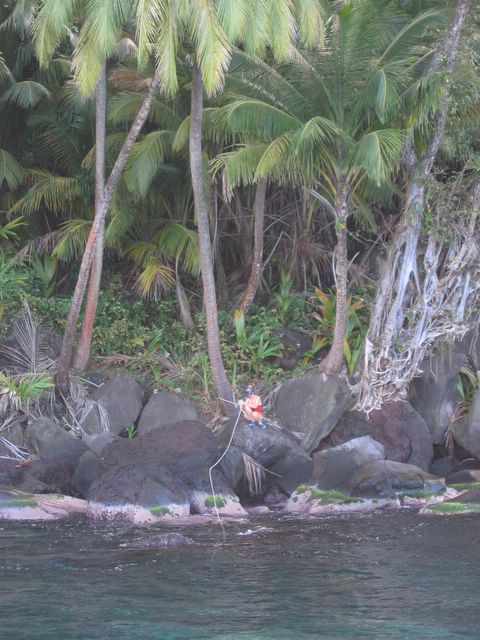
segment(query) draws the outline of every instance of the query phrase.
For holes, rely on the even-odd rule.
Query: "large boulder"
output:
[[[310,483],[324,490],[338,489],[344,491],[349,489],[352,479],[362,466],[375,462],[384,460],[384,447],[369,436],[363,436],[349,441],[336,447],[316,452],[313,456],[313,470]]]
[[[82,424],[83,430],[88,434],[98,434],[106,430],[101,413],[108,418],[108,430],[114,434],[118,434],[135,423],[142,409],[143,403],[143,390],[137,381],[128,376],[120,376],[110,380],[94,391],[91,397],[100,406],[100,410],[94,405]]]
[[[117,466],[107,470],[96,479],[89,489],[89,503],[91,512],[97,515],[105,515],[109,513],[114,513],[117,509],[120,513],[129,508],[144,508],[151,511],[153,517],[157,514],[187,515],[191,512],[186,488],[180,480],[167,470],[163,469],[141,468],[143,466],[125,465]]]
[[[467,416],[462,419],[455,422],[451,428],[455,441],[474,456],[480,459],[480,391],[475,391]]]
[[[195,407],[187,400],[181,396],[174,393],[161,391],[152,395],[142,412],[138,424],[138,431],[142,436],[152,430],[167,426],[179,422],[198,420],[198,413]]]
[[[349,492],[352,496],[373,497],[392,497],[396,494],[414,491],[429,491],[433,492],[445,489],[445,482],[443,478],[439,478],[423,471],[415,466],[387,460],[378,460],[360,468],[350,481]]]
[[[275,409],[281,421],[293,431],[303,433],[301,447],[310,454],[318,445],[334,428],[341,415],[353,405],[353,399],[347,382],[342,379],[316,372],[311,372],[301,377],[287,382],[279,390],[275,405]]]
[[[424,420],[418,412],[407,402],[398,401],[384,405],[380,410],[371,411],[369,415],[356,411],[349,411],[341,417],[333,431],[319,445],[320,450],[338,446],[354,438],[369,436],[383,445],[385,452],[385,457],[389,460],[415,465],[428,472],[433,455],[433,446],[431,434]]]
[[[84,442],[67,432],[52,420],[48,418],[42,418],[31,423],[27,428],[25,434],[25,442],[28,449],[33,453],[37,453],[41,460],[47,461],[51,461],[55,464],[62,464],[73,474],[80,458],[87,449],[87,447]]]
[[[458,352],[452,347],[446,348],[445,352],[426,359],[422,365],[422,375],[414,380],[410,388],[410,402],[424,419],[432,435],[434,444],[444,444],[446,433],[459,396],[456,384],[460,370],[467,360],[466,354]]]
[[[5,426],[1,431],[1,435],[12,444],[16,446],[21,448],[25,447],[25,429],[19,420],[14,420]]]
[[[211,489],[207,470],[218,460],[219,455],[217,443],[213,434],[206,426],[196,421],[185,421],[170,425],[166,425],[131,439],[120,439],[105,447],[102,453],[99,466],[93,470],[98,476],[88,489],[88,497],[93,515],[105,515],[124,512],[129,518],[139,521],[134,512],[146,510],[154,515],[187,515],[192,511],[209,510]],[[232,505],[236,497],[218,470],[214,477],[214,495],[221,497],[224,503],[239,512],[239,504]],[[86,460],[85,465],[94,465],[94,461]]]
[[[274,478],[279,487],[284,491],[288,493],[294,490],[296,486],[310,477],[313,465],[311,458],[297,443],[290,434],[271,427],[264,430],[256,428],[252,429],[243,421],[236,427],[233,444],[266,469],[272,472],[268,479]]]

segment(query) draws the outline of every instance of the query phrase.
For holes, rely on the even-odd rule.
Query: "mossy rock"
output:
[[[302,494],[306,492],[310,487],[309,486],[305,484],[302,484],[298,486],[295,491],[298,494]]]
[[[462,483],[457,483],[449,485],[447,485],[459,491],[468,490],[473,489],[480,488],[480,482],[466,482]]]
[[[170,513],[170,509],[168,507],[161,505],[150,508],[150,512],[155,516],[160,517],[166,515]]]
[[[428,510],[437,513],[453,514],[464,513],[480,513],[480,504],[472,503],[450,502],[443,502],[428,506]]]
[[[407,497],[423,499],[428,499],[440,496],[444,493],[444,489],[433,490],[419,489],[409,489],[401,491],[394,491],[398,497]]]
[[[213,496],[213,495],[207,497],[204,502],[205,507],[210,508],[215,508],[215,506],[218,508],[222,508],[226,506],[226,500],[220,496]]]
[[[37,505],[35,501],[31,499],[23,499],[18,498],[14,499],[0,499],[0,509],[7,508],[13,508],[32,507],[36,507]]]
[[[308,502],[315,500],[320,502],[323,504],[348,504],[359,503],[363,502],[363,498],[354,498],[346,495],[339,491],[335,490],[326,491],[315,487],[311,489],[311,493]]]

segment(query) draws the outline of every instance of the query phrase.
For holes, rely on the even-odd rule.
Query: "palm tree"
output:
[[[147,117],[156,94],[159,88],[161,79],[160,67],[156,69],[142,104],[129,131],[105,186],[102,197],[95,198],[100,208],[96,213],[85,248],[66,326],[57,368],[57,385],[62,392],[68,392],[68,375],[71,363],[76,326],[88,281],[96,244],[103,232],[105,218],[112,198],[128,159],[130,152]],[[130,16],[126,3],[99,3],[86,3],[84,17],[73,59],[76,79],[81,90],[87,95],[94,93],[105,62],[114,50],[119,38],[120,30]],[[33,31],[37,53],[40,63],[46,66],[63,35],[65,27],[73,22],[75,3],[67,0],[59,4],[56,0],[44,0],[35,20]],[[98,267],[93,277],[98,279],[100,275]],[[82,352],[81,356],[83,361],[86,357]],[[99,173],[104,170],[99,165]],[[100,176],[97,183],[101,183]]]
[[[292,3],[288,0],[265,0],[258,2],[251,0],[184,0],[172,4],[160,2],[151,2],[150,10],[143,13],[139,22],[139,39],[140,57],[146,58],[149,42],[156,47],[159,68],[162,72],[162,88],[168,93],[174,93],[178,87],[176,64],[177,53],[183,41],[187,40],[193,48],[191,107],[189,126],[189,146],[190,166],[199,238],[201,268],[207,326],[208,348],[212,371],[219,397],[231,400],[232,394],[222,361],[218,327],[217,307],[210,232],[208,199],[205,192],[202,156],[202,116],[204,92],[210,97],[221,90],[229,63],[232,47],[236,45],[244,46],[248,51],[262,53],[270,45],[274,55],[279,59],[287,59],[292,52],[297,28],[305,40],[313,42],[318,35],[316,29],[321,23],[322,14],[319,1],[313,0]]]
[[[359,5],[355,2],[346,2],[330,16],[326,23],[324,48],[298,51],[293,62],[282,66],[257,63],[256,67],[247,59],[233,86],[236,95],[214,118],[216,124],[239,136],[244,132],[242,148],[224,154],[216,161],[218,166],[224,166],[225,174],[231,185],[253,182],[268,178],[276,183],[307,187],[332,216],[337,238],[335,253],[336,311],[335,329],[331,349],[322,364],[324,372],[337,374],[343,365],[343,349],[347,319],[348,227],[352,214],[372,216],[367,206],[379,197],[380,187],[387,186],[400,159],[405,137],[400,127],[400,96],[414,79],[415,63],[426,53],[421,43],[425,28],[437,17],[435,11],[425,12],[408,21],[395,11],[394,4],[369,0]]]

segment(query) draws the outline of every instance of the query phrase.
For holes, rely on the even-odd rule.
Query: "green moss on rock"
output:
[[[150,512],[155,516],[161,516],[166,515],[170,513],[170,509],[168,507],[161,505],[154,507],[150,509]]]
[[[336,490],[332,490],[328,491],[317,488],[312,488],[310,498],[309,496],[309,501],[317,500],[324,504],[350,504],[354,503],[363,502],[362,498],[354,498],[346,495],[341,492]]]
[[[35,501],[31,499],[24,499],[16,498],[11,500],[5,499],[0,500],[0,508],[8,508],[29,507],[36,507],[37,505]]]
[[[226,506],[226,502],[225,499],[220,496],[213,496],[213,495],[207,497],[204,502],[205,507],[212,508],[216,507],[219,508]]]
[[[447,502],[446,502],[443,502],[428,506],[428,510],[447,514],[464,513],[480,513],[480,504],[476,503]]]
[[[463,483],[457,483],[449,485],[451,487],[459,491],[480,488],[480,482],[465,482]]]
[[[302,484],[297,487],[296,492],[298,494],[302,494],[306,492],[309,488],[309,486],[305,484]]]

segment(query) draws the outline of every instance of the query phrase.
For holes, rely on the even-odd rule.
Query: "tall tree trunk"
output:
[[[348,318],[348,266],[347,243],[348,236],[347,232],[349,184],[343,181],[338,185],[335,210],[337,242],[335,250],[336,309],[335,324],[332,344],[328,354],[319,366],[322,371],[331,375],[338,375],[342,369],[344,358],[343,352]]]
[[[209,223],[208,204],[205,192],[202,171],[202,121],[203,99],[203,81],[200,70],[194,64],[191,94],[190,143],[190,164],[195,207],[198,227],[200,256],[204,302],[206,317],[208,351],[214,380],[219,397],[229,401],[233,401],[233,394],[226,375],[221,355],[218,321],[217,304]],[[229,413],[232,406],[224,405]]]
[[[102,272],[104,247],[104,237],[105,219],[100,223],[91,268],[84,318],[74,360],[74,368],[83,372],[89,362],[94,324],[100,288]],[[106,62],[104,62],[102,68],[96,90],[96,113],[95,120],[96,124],[95,147],[95,217],[99,216],[102,209],[105,184],[105,151],[107,94],[106,77]]]
[[[128,159],[131,150],[147,118],[160,84],[161,77],[159,69],[156,69],[147,93],[127,135],[105,187],[103,201],[99,215],[95,217],[87,242],[83,256],[66,326],[60,355],[57,361],[56,385],[63,394],[68,393],[69,379],[69,371],[72,359],[73,343],[76,331],[76,326],[88,281],[95,246],[99,231],[104,222],[113,194],[117,186]]]
[[[223,260],[218,239],[218,231],[217,190],[215,181],[211,186],[210,191],[210,209],[209,216],[211,231],[211,237],[213,240],[214,272],[217,285],[218,299],[218,305],[222,308],[228,308],[229,304],[227,282]]]
[[[381,406],[385,399],[398,398],[405,394],[409,384],[416,371],[411,365],[414,350],[422,348],[422,337],[417,335],[415,344],[403,344],[398,355],[399,335],[405,325],[409,301],[411,297],[418,299],[423,297],[422,285],[417,262],[417,249],[423,222],[426,183],[433,168],[437,153],[444,136],[447,119],[451,83],[450,77],[455,65],[463,24],[470,10],[471,0],[457,0],[452,22],[430,63],[427,73],[433,73],[444,67],[445,71],[444,92],[432,137],[423,156],[418,159],[411,140],[407,142],[406,166],[411,175],[407,196],[400,221],[388,253],[385,269],[380,281],[366,339],[362,377],[357,388],[357,408],[367,411]]]
[[[263,268],[264,225],[267,179],[262,179],[257,182],[254,205],[254,245],[253,256],[250,274],[247,286],[237,308],[245,313],[252,303],[259,286]]]

